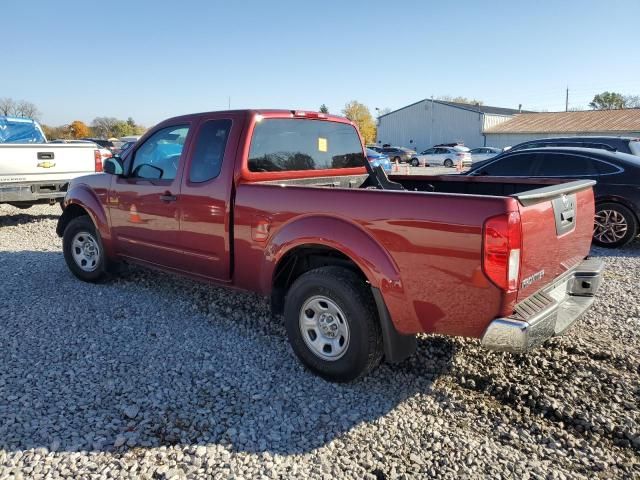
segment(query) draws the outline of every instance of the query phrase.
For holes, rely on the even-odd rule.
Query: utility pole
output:
[[[432,140],[433,136],[433,110],[434,106],[433,95],[431,95],[431,110],[430,114],[431,118],[431,124],[429,132],[429,143],[430,147],[434,145]]]
[[[230,106],[231,104],[231,100],[229,95],[228,97],[228,110],[232,109],[231,108]]]
[[[569,88],[567,85],[566,92],[565,108],[565,112],[568,112],[569,96]]]

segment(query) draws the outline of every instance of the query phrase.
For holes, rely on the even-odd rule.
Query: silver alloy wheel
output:
[[[600,210],[595,214],[594,236],[597,240],[603,243],[613,243],[619,241],[627,234],[628,226],[626,219],[621,213],[615,210]]]
[[[80,269],[86,272],[92,272],[97,268],[100,257],[100,250],[98,242],[94,236],[87,232],[78,232],[73,238],[71,244],[71,251],[73,259]]]
[[[324,360],[331,361],[339,360],[346,352],[349,344],[350,331],[346,316],[337,304],[325,296],[318,296],[310,297],[303,305],[299,315],[299,327],[305,343],[312,353]]]

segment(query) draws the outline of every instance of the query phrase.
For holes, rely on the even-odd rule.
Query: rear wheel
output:
[[[353,272],[341,267],[321,267],[305,273],[294,282],[286,295],[284,316],[288,337],[294,351],[302,363],[313,372],[329,381],[346,382],[354,380],[368,373],[380,363],[383,353],[382,336],[374,300],[371,292],[364,280]]]
[[[68,267],[75,276],[81,280],[88,282],[97,282],[105,278],[107,271],[107,261],[103,245],[100,236],[91,220],[88,216],[84,215],[75,218],[71,220],[64,231],[63,240],[63,249],[64,257]]]
[[[398,156],[397,156],[393,158],[393,161],[397,163],[400,163],[401,161],[400,157]]]
[[[623,246],[632,241],[638,234],[638,223],[636,218],[632,211],[623,205],[612,202],[607,202],[596,205],[593,239],[594,244],[602,247],[611,248],[615,248]]]
[[[444,166],[448,168],[454,167],[453,166],[453,161],[450,159],[446,159],[444,162]]]

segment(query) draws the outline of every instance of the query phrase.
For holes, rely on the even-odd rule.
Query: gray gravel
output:
[[[271,319],[266,304],[259,298],[136,268],[127,269],[120,278],[98,286],[79,282],[67,271],[54,230],[59,207],[35,207],[23,211],[0,205],[0,414],[0,478],[318,478],[394,479],[399,478],[640,478],[640,337],[640,303],[637,292],[640,275],[640,240],[619,251],[594,249],[593,254],[607,259],[606,282],[593,308],[569,334],[526,356],[486,352],[473,340],[428,336],[420,337],[418,354],[402,364],[383,367],[354,385],[331,385],[305,372],[290,351],[280,319]]]

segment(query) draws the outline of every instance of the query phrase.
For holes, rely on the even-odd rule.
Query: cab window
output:
[[[223,119],[221,120],[211,120],[204,123],[199,129],[195,143],[189,171],[189,181],[195,183],[202,183],[216,178],[220,172],[231,125],[231,120]]]
[[[167,127],[156,132],[135,151],[131,169],[130,177],[135,178],[159,180],[174,180],[176,177],[184,144],[190,127],[185,125]]]
[[[248,165],[251,172],[270,172],[333,169],[357,167],[364,167],[366,161],[359,137],[354,127],[348,124],[318,120],[273,118],[263,120],[256,124],[251,142]]]

